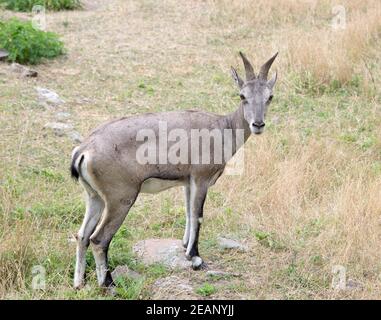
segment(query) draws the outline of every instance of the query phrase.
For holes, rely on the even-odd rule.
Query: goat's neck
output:
[[[244,111],[242,103],[240,103],[240,104],[236,111],[233,112],[225,116],[226,122],[228,124],[228,128],[233,130],[233,141],[236,141],[236,136],[237,130],[244,130],[244,139],[243,143],[245,143],[250,136],[251,135],[251,131],[247,122],[244,118]],[[242,145],[237,145],[233,142],[234,148],[233,153],[234,155],[237,151]]]

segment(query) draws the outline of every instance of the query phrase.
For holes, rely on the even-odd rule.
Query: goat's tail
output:
[[[72,178],[73,178],[76,180],[78,180],[80,176],[80,166],[83,160],[84,156],[84,154],[80,152],[79,147],[77,147],[73,150],[72,155],[72,159],[70,169]]]

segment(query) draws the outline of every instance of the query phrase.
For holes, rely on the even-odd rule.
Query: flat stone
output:
[[[70,131],[73,130],[73,126],[70,124],[68,124],[60,122],[50,122],[46,124],[45,123],[44,129],[51,129],[54,133],[54,134],[58,136],[62,136],[66,134]]]
[[[38,75],[37,71],[31,69],[25,66],[14,62],[14,63],[11,64],[10,68],[12,72],[20,74],[23,77],[37,77]]]
[[[235,240],[223,237],[218,237],[217,241],[220,248],[226,250],[235,249],[241,251],[248,251],[248,247]]]
[[[200,298],[194,293],[194,290],[190,283],[188,279],[181,278],[177,276],[171,276],[159,279],[152,285],[152,290],[154,293],[152,298],[155,300],[161,299],[164,300],[188,299],[195,300]]]
[[[74,142],[77,143],[81,143],[83,140],[83,138],[80,133],[74,130],[66,133],[69,138]]]
[[[4,49],[0,49],[0,60],[4,60],[9,56],[9,52],[8,51]]]
[[[26,70],[23,72],[22,72],[21,76],[26,77],[36,77],[38,76],[38,72],[34,70],[28,69]]]
[[[142,275],[137,272],[134,271],[129,269],[130,268],[126,265],[120,265],[122,266],[117,266],[111,274],[114,280],[115,279],[119,277],[124,277],[136,280],[142,278]]]
[[[53,91],[44,88],[38,87],[36,89],[38,94],[38,98],[41,103],[55,106],[63,104],[64,102],[59,96],[58,94]]]
[[[174,239],[149,239],[140,241],[134,245],[133,250],[137,256],[141,259],[144,264],[149,265],[156,263],[160,263],[172,269],[178,268],[182,269],[191,268],[192,263],[185,258],[185,251],[180,240]]]
[[[57,112],[55,115],[56,120],[59,121],[64,121],[70,118],[71,116],[72,115],[68,112]]]

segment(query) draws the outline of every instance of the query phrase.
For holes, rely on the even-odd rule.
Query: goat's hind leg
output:
[[[80,179],[81,184],[83,185],[86,191],[86,211],[85,216],[80,229],[77,235],[76,263],[74,277],[74,286],[77,290],[84,286],[86,263],[86,252],[90,242],[90,237],[94,230],[100,218],[104,208],[104,202],[100,197],[87,183]]]
[[[93,234],[91,235],[90,239],[96,264],[96,269],[98,281],[98,284],[103,287],[108,287],[113,285],[113,281],[108,266],[108,251],[111,240],[123,222],[129,210],[135,201],[137,194],[137,189],[136,191],[127,193],[127,196],[123,198],[118,198],[106,199],[106,208],[101,220]]]

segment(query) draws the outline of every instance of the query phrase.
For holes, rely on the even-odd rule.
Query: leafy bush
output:
[[[4,4],[6,9],[17,11],[31,11],[34,5],[44,5],[46,9],[51,10],[59,11],[60,10],[71,10],[81,7],[80,0],[0,0],[0,4]]]
[[[53,58],[62,54],[64,50],[63,42],[61,42],[56,34],[51,32],[46,32],[35,29],[30,22],[24,22],[14,18],[5,22],[0,22],[0,48],[6,49],[9,53],[8,60],[18,62],[23,64],[27,63],[31,64],[35,64],[40,62],[42,58]]]

